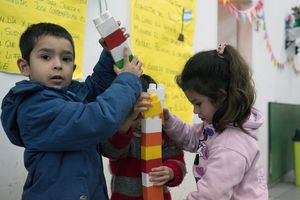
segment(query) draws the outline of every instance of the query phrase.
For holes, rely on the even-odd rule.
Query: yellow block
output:
[[[293,142],[294,150],[294,164],[295,170],[294,168],[295,172],[295,184],[300,187],[300,143],[299,141],[295,141]]]
[[[162,152],[161,145],[155,145],[157,146],[152,146],[144,147],[146,146],[141,146],[141,159],[146,160],[150,160],[160,158],[162,157]]]
[[[151,102],[152,106],[151,107],[150,106],[148,110],[143,112],[142,115],[143,113],[143,118],[154,117],[152,116],[158,115],[163,112],[162,111],[161,105],[156,93],[152,93],[154,94],[150,94]]]

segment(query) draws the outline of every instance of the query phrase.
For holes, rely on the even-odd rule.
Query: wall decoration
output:
[[[84,36],[86,13],[86,0],[68,0],[46,1],[29,0],[25,1],[14,1],[0,0],[1,3],[0,12],[0,71],[10,73],[15,73],[20,74],[16,63],[17,59],[21,57],[21,54],[19,48],[19,37],[29,24],[43,22],[47,22],[56,23],[63,26],[70,32],[73,37],[75,45],[75,63],[77,66],[73,78],[83,78],[82,69]]]
[[[275,55],[273,51],[267,28],[264,11],[264,5],[263,0],[258,0],[255,5],[254,5],[248,9],[244,10],[240,10],[229,0],[223,0],[223,5],[228,7],[228,8],[233,15],[234,15],[237,20],[241,20],[246,23],[247,22],[251,23],[253,26],[254,30],[259,31],[262,29],[265,43],[265,46],[270,56],[270,59],[274,66],[278,69],[284,69],[288,67],[288,66],[292,67],[297,75],[300,75],[300,69],[295,65],[293,57],[289,56],[283,61],[280,61]]]
[[[143,68],[145,73],[151,75],[156,81],[165,85],[166,97],[165,103],[167,108],[173,113],[181,116],[183,120],[189,123],[192,121],[192,106],[186,99],[184,94],[176,84],[174,77],[180,73],[183,66],[187,60],[193,53],[193,47],[195,20],[196,0],[188,0],[184,1],[180,0],[138,0],[131,0],[131,43],[133,54],[138,56],[143,62]]]

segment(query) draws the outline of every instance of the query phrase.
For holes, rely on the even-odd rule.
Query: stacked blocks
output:
[[[159,101],[157,93],[154,93],[150,94],[150,95],[152,107],[148,108],[150,109],[142,113],[144,119],[145,118],[146,118],[154,116],[158,114],[162,113],[162,109],[160,101]]]
[[[109,12],[110,11],[106,11],[102,13],[101,14],[101,15],[93,20],[94,23],[97,29],[104,41],[107,47],[111,53],[117,67],[121,69],[124,65],[124,48],[126,47],[130,50],[126,41],[127,39],[120,28],[118,24]],[[132,53],[130,52],[129,60],[131,61],[133,57]]]
[[[161,97],[162,95],[158,96],[159,94],[156,88],[156,84],[150,84],[148,91],[150,94],[152,106],[148,110],[143,113],[143,118],[141,121],[142,136],[141,147],[141,163],[142,173],[143,195],[143,200],[164,200],[163,191],[163,186],[153,186],[153,182],[150,182],[149,172],[151,172],[151,169],[162,165],[162,117],[161,119],[162,111],[162,107],[161,102],[163,102]]]

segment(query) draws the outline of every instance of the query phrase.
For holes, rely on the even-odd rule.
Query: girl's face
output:
[[[201,120],[210,124],[212,123],[213,116],[217,109],[215,105],[212,104],[207,96],[202,95],[192,90],[188,90],[184,92],[189,101],[192,103],[193,107],[193,112],[198,115],[198,116]]]

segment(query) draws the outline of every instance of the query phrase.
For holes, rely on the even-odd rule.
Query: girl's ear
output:
[[[17,60],[17,64],[20,72],[21,72],[21,74],[27,77],[31,76],[30,75],[30,67],[28,63],[25,59],[21,58]]]
[[[73,72],[74,72],[76,68],[76,64],[74,64],[73,68]]]

